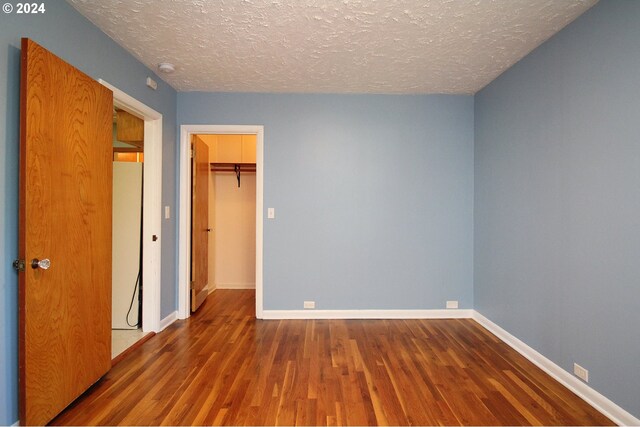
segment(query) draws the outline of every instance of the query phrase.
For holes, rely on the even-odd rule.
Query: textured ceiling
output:
[[[593,5],[597,0],[221,0],[66,0],[75,8],[145,64],[155,70],[159,62],[170,62],[176,65],[175,73],[161,77],[179,91],[350,93],[442,93],[473,94]]]

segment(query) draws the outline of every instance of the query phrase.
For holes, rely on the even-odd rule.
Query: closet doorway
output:
[[[192,139],[192,199],[191,256],[191,311],[195,312],[208,294],[218,289],[256,289],[256,283],[256,134],[193,134]]]
[[[162,320],[160,316],[161,246],[162,206],[161,202],[162,186],[162,139],[163,119],[161,114],[100,78],[99,83],[113,91],[113,103],[116,110],[122,110],[143,121],[143,152],[128,155],[144,161],[144,166],[142,184],[142,228],[141,232],[142,274],[139,289],[142,301],[141,327],[145,335],[143,340],[160,331],[176,318],[169,316]],[[131,300],[133,285],[126,285],[130,289],[125,292],[128,296],[127,309]],[[125,351],[111,361],[115,363],[126,355]],[[134,317],[130,314],[130,320]],[[134,300],[138,297],[134,295]]]
[[[214,134],[216,143],[210,154],[209,178],[212,194],[211,200],[221,199],[211,208],[209,227],[213,247],[208,256],[212,261],[207,275],[208,289],[213,290],[216,286],[237,289],[255,286],[256,304],[256,318],[262,318],[263,314],[262,266],[263,254],[263,154],[264,126],[231,125],[180,125],[180,144],[179,182],[180,194],[179,207],[178,296],[178,318],[183,319],[188,318],[191,314],[192,228],[192,180],[193,174],[191,149],[195,136],[200,140]],[[237,216],[250,216],[247,211],[253,213],[254,229],[247,225],[244,218],[235,225],[223,222],[229,217],[227,206],[221,206],[224,200],[247,201],[252,193],[255,204]],[[242,135],[255,136],[254,163],[242,162]],[[216,235],[224,240],[226,234],[233,234],[234,227],[242,227],[244,239],[233,240],[226,245],[216,240]],[[243,262],[237,263],[230,272],[225,262],[220,260],[235,254],[242,253]],[[217,141],[220,136],[232,136],[236,145],[228,146],[226,142],[218,146]],[[252,248],[247,250],[247,231],[255,236]],[[228,149],[235,152],[235,160],[224,157],[224,152]],[[245,136],[245,161],[251,144]],[[253,263],[247,261],[247,253],[255,255]],[[253,270],[253,278],[248,277]],[[240,156],[238,161],[238,142]]]
[[[113,123],[113,201],[112,236],[112,360],[142,338],[142,295],[141,291],[142,277],[143,182],[144,140],[144,121],[137,117],[119,108],[114,108]]]

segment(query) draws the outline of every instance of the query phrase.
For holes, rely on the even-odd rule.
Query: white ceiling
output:
[[[159,62],[170,62],[176,65],[176,73],[160,76],[178,91],[339,93],[393,93],[408,94],[429,93],[474,94],[528,53],[592,6],[597,0],[93,0],[66,0],[75,8],[146,65],[155,70]]]

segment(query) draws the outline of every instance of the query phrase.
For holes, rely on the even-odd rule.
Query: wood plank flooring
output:
[[[185,321],[178,321],[146,342],[113,368],[104,378],[51,423],[55,425],[613,425],[610,421],[472,320],[317,320],[257,321],[254,317],[254,291],[216,290],[195,316]]]

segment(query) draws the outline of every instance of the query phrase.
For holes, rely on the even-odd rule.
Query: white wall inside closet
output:
[[[240,188],[234,172],[215,172],[213,176],[215,197],[209,202],[213,204],[214,220],[213,226],[214,266],[214,282],[217,289],[255,289],[255,260],[256,230],[255,226],[256,206],[256,178],[255,173],[242,173]]]

